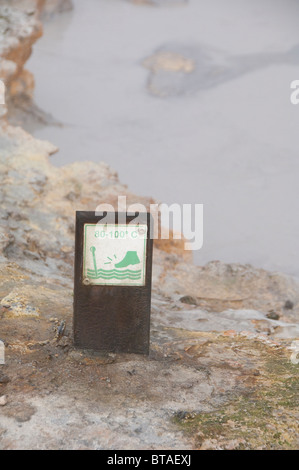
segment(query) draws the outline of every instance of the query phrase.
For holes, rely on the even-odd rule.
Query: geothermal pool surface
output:
[[[36,126],[32,131],[36,137],[50,140],[61,149],[51,160],[56,166],[79,160],[105,161],[118,171],[121,182],[126,183],[132,192],[153,197],[169,204],[204,204],[204,247],[194,254],[195,262],[201,265],[216,258],[226,262],[250,263],[258,267],[299,275],[299,207],[298,188],[299,160],[298,151],[299,107],[290,103],[290,83],[299,77],[299,3],[292,0],[222,0],[178,2],[157,2],[156,6],[137,5],[123,0],[74,0],[74,10],[56,17],[45,25],[43,37],[37,42],[27,68],[34,73],[36,81],[35,101],[40,108],[54,116],[63,126]]]

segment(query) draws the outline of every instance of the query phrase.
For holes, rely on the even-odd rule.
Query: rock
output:
[[[41,12],[41,16],[43,20],[53,17],[53,15],[61,13],[67,11],[71,10],[73,7],[72,0],[42,0],[40,7]]]
[[[173,52],[161,51],[148,58],[143,61],[143,66],[156,73],[160,71],[175,72],[180,72],[188,74],[194,71],[195,67],[195,62],[181,54]]]
[[[294,307],[294,303],[292,301],[288,300],[287,300],[284,305],[284,308],[288,310],[292,310]]]
[[[272,310],[270,311],[266,314],[267,318],[274,320],[279,320],[280,316],[278,313]]]
[[[7,397],[4,395],[0,397],[0,405],[1,407],[6,405],[7,403]]]
[[[6,384],[10,382],[10,381],[9,377],[1,372],[0,373],[0,384]]]
[[[282,60],[287,64],[290,62],[290,57],[295,58],[296,65],[298,62],[298,55],[296,47],[287,51],[283,59],[279,51],[271,53],[267,58],[262,54],[228,55],[223,51],[196,44],[172,43],[164,44],[152,53],[153,54],[143,60],[142,65],[149,70],[147,85],[148,92],[153,95],[165,99],[178,96],[189,95],[217,86],[244,74],[256,70],[257,65],[260,68],[274,64]],[[171,0],[167,3],[170,4]]]
[[[24,65],[30,56],[32,51],[32,46],[42,33],[42,26],[40,20],[41,16],[47,18],[51,17],[56,13],[68,10],[72,8],[72,4],[71,0],[12,0],[8,2],[7,0],[0,0],[0,33],[1,37],[0,52],[1,59],[0,68],[0,76],[6,86],[6,91],[5,96],[8,107],[0,105],[0,119],[5,116],[13,123],[17,125],[21,122],[26,127],[29,115],[31,120],[39,124],[41,123],[55,125],[61,125],[53,117],[42,111],[33,103],[34,78],[28,70],[24,69]]]
[[[13,243],[14,239],[14,238],[13,234],[9,231],[9,229],[2,226],[0,226],[0,255],[2,254],[9,245]]]
[[[187,304],[193,305],[197,305],[197,302],[195,298],[191,296],[187,295],[184,296],[179,299],[180,301],[181,302]]]
[[[33,43],[41,36],[42,32],[41,24],[37,19],[37,15],[29,13],[25,9],[21,7],[21,2],[8,2],[1,0],[0,5],[0,16],[1,20],[0,27],[0,33],[2,37],[0,48],[0,56],[6,61],[2,66],[3,78],[10,94],[16,85],[16,82],[23,72],[23,68],[25,63],[31,55],[32,47]]]
[[[174,413],[174,418],[180,421],[183,421],[192,420],[196,417],[196,413],[183,410],[180,410]]]
[[[209,263],[202,267],[194,266],[187,263],[183,263],[159,253],[154,255],[154,278],[161,294],[174,300],[179,296],[184,296],[186,291],[190,296],[195,298],[200,309],[208,311],[221,313],[229,308],[235,310],[255,310],[267,313],[271,310],[275,310],[282,320],[298,322],[299,309],[294,307],[291,314],[285,315],[282,307],[287,292],[289,296],[296,300],[296,306],[299,299],[299,283],[297,279],[280,273],[273,273],[247,265],[243,266],[239,264],[227,264],[216,261]],[[162,269],[158,259],[161,259]]]
[[[27,316],[31,317],[32,316],[36,317],[39,316],[39,309],[29,304],[28,300],[25,294],[21,293],[21,291],[15,290],[9,294],[1,300],[0,305],[5,308],[5,316],[10,316],[14,317]]]
[[[17,424],[20,423],[24,423],[28,422],[35,413],[35,408],[25,402],[18,402],[14,403],[10,403],[5,410],[5,416],[10,417],[8,418],[13,418]]]
[[[148,91],[152,94],[161,97],[165,97],[178,95],[188,93],[190,88],[194,87],[194,78],[196,67],[196,60],[192,51],[185,50],[175,45],[174,47],[162,48],[143,61],[142,65],[150,71],[150,74],[148,82]]]

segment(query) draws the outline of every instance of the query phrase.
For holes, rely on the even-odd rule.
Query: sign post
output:
[[[120,213],[109,213],[99,216],[92,212],[78,211],[76,216],[75,267],[74,294],[74,342],[77,347],[100,351],[149,354],[151,288],[152,256],[153,241],[150,236],[151,230],[151,216],[147,213],[132,214]]]

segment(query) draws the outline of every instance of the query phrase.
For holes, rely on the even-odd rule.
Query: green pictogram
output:
[[[116,264],[115,265],[116,268],[121,268],[126,267],[130,265],[135,265],[140,263],[140,260],[138,256],[136,251],[128,251],[123,259],[123,260]]]
[[[93,279],[118,279],[122,280],[124,279],[137,280],[141,278],[141,269],[137,270],[125,269],[119,269],[122,268],[126,268],[131,265],[135,265],[140,264],[140,260],[138,256],[136,251],[127,251],[123,259],[118,263],[116,263],[114,269],[107,270],[97,268],[96,255],[95,256],[96,248],[97,247],[91,246],[90,249],[93,258],[94,270],[87,269],[87,274],[88,278]],[[110,261],[103,264],[111,264],[114,259],[107,257]],[[116,255],[113,256],[116,258]]]

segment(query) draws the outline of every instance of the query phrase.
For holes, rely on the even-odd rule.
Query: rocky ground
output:
[[[0,368],[0,449],[298,449],[298,368],[295,349],[299,335],[299,281],[288,276],[241,265],[212,262],[203,267],[194,266],[184,256],[181,243],[170,242],[156,243],[154,251],[151,332],[150,356],[102,354],[74,349],[72,341],[73,260],[75,210],[93,210],[101,201],[116,205],[117,195],[127,195],[129,203],[137,201],[147,205],[154,201],[132,195],[105,163],[76,163],[60,168],[53,167],[48,157],[58,150],[50,143],[36,140],[21,128],[12,126],[4,106],[0,105],[2,116],[0,123],[1,207],[0,236],[0,338],[5,343],[6,361]],[[34,84],[32,75],[23,69],[33,44],[43,32],[39,19],[46,2],[0,2],[1,54],[1,73],[6,82],[8,109],[12,100],[31,99]],[[47,15],[52,13],[51,2],[47,2]],[[62,2],[52,2],[63,8]],[[153,71],[153,61],[148,64]],[[180,63],[178,67],[190,67]]]

